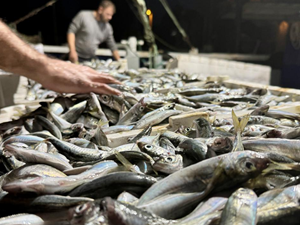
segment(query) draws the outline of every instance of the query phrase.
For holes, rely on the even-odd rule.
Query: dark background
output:
[[[289,4],[300,3],[300,0],[168,0],[169,5],[180,23],[190,38],[192,45],[199,49],[199,52],[206,53],[214,52],[219,53],[234,53],[260,55],[262,54],[270,56],[268,61],[252,61],[250,62],[272,66],[272,70],[278,70],[282,73],[280,86],[300,88],[300,82],[298,82],[300,74],[300,51],[294,48],[290,43],[289,32],[284,36],[284,40],[278,38],[278,32],[280,25],[284,20],[276,17],[267,19],[262,18],[250,19],[238,19],[238,14],[239,4],[252,2],[256,3]],[[48,7],[34,16],[18,24],[17,28],[18,32],[28,35],[40,35],[42,43],[48,45],[66,45],[66,32],[73,17],[82,9],[97,9],[99,0],[59,0],[52,6]],[[166,52],[170,51],[183,52],[187,52],[190,48],[183,40],[181,35],[162,6],[159,0],[146,0],[147,7],[151,9],[153,13],[153,31],[158,38],[156,41],[158,46],[159,50]],[[111,23],[114,29],[114,35],[116,42],[127,39],[131,36],[135,36],[139,39],[143,39],[143,28],[136,16],[134,12],[134,7],[131,0],[113,0],[116,6],[117,11],[110,23]],[[12,0],[6,1],[2,0],[0,3],[0,17],[8,24],[24,16],[33,10],[46,4],[49,0]],[[229,13],[233,13],[234,17],[225,17]],[[293,23],[287,18],[285,21],[290,25]],[[145,44],[142,49],[147,51],[147,45]]]
[[[257,40],[261,43],[255,54],[269,54],[275,51],[275,41],[277,26],[266,20],[263,24],[259,21],[242,21],[241,36],[242,41],[238,50],[235,48],[236,30],[235,19],[222,19],[222,15],[230,10],[233,10],[234,5],[234,1],[226,0],[169,0],[168,2],[173,12],[184,29],[189,36],[192,44],[202,52],[245,53],[253,53]],[[66,32],[69,24],[74,16],[82,9],[96,9],[100,0],[58,0],[54,5],[47,8],[30,18],[18,24],[17,28],[20,33],[31,35],[41,34],[43,44],[50,45],[61,45],[66,43]],[[157,40],[157,44],[160,49],[182,51],[188,51],[189,47],[183,40],[181,35],[162,6],[159,0],[146,0],[147,7],[151,9],[153,13],[153,31],[160,39],[164,40],[165,45]],[[118,42],[131,36],[135,36],[139,39],[143,39],[143,28],[133,11],[134,7],[130,0],[113,0],[116,6],[117,11],[110,23],[112,24],[116,41]],[[10,23],[24,16],[31,11],[46,4],[50,0],[11,0],[0,2],[0,16],[5,22]]]

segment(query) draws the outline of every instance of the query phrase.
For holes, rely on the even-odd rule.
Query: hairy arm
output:
[[[115,42],[113,34],[113,30],[110,24],[108,24],[108,35],[106,41],[107,44],[111,51],[114,58],[114,59],[118,61],[120,58],[120,56],[118,52],[117,46]]]
[[[17,74],[21,74],[25,76],[34,80],[38,79],[37,74],[40,67],[44,65],[47,59],[45,55],[40,54],[16,36],[4,23],[0,22],[0,47],[1,45],[0,54],[0,68],[6,71],[12,72]]]
[[[121,93],[117,90],[110,87],[105,83],[121,83],[107,74],[99,73],[90,68],[83,66],[73,64],[59,60],[49,58],[44,55],[39,53],[32,48],[15,35],[4,23],[0,22],[0,68],[6,71],[25,76],[42,84],[46,88],[63,93],[86,93],[90,92],[112,94],[119,94]]]

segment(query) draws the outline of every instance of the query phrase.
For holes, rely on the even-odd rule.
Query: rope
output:
[[[53,0],[47,3],[43,6],[36,9],[32,11],[23,17],[22,17],[19,19],[11,23],[10,22],[10,26],[15,26],[21,22],[35,15],[44,9],[48,7],[54,5],[52,4],[56,3],[57,0]]]
[[[188,44],[190,48],[194,48],[190,41],[188,36],[185,31],[181,26],[173,13],[168,4],[166,0],[160,0],[160,1],[165,9],[169,15],[170,17],[173,21],[175,25],[178,29],[181,34],[182,34],[184,41]]]

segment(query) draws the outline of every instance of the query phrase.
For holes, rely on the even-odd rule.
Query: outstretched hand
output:
[[[122,84],[108,74],[100,73],[88,67],[74,64],[67,62],[59,60],[47,58],[45,63],[45,67],[40,70],[35,71],[42,74],[36,77],[36,81],[42,84],[45,88],[53,90],[57,92],[64,93],[87,93],[92,92],[102,94],[110,94],[119,95],[122,93],[106,84]]]

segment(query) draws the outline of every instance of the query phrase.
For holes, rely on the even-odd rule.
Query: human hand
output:
[[[78,63],[78,56],[76,51],[70,51],[69,54],[69,60],[73,63]]]
[[[33,79],[42,84],[45,88],[61,93],[87,93],[92,92],[100,94],[108,94],[121,95],[121,92],[107,85],[111,83],[114,84],[121,84],[121,83],[109,75],[104,73],[100,73],[88,67],[77,65],[59,60],[47,58],[44,61],[42,68],[41,66],[36,72],[37,75]]]

